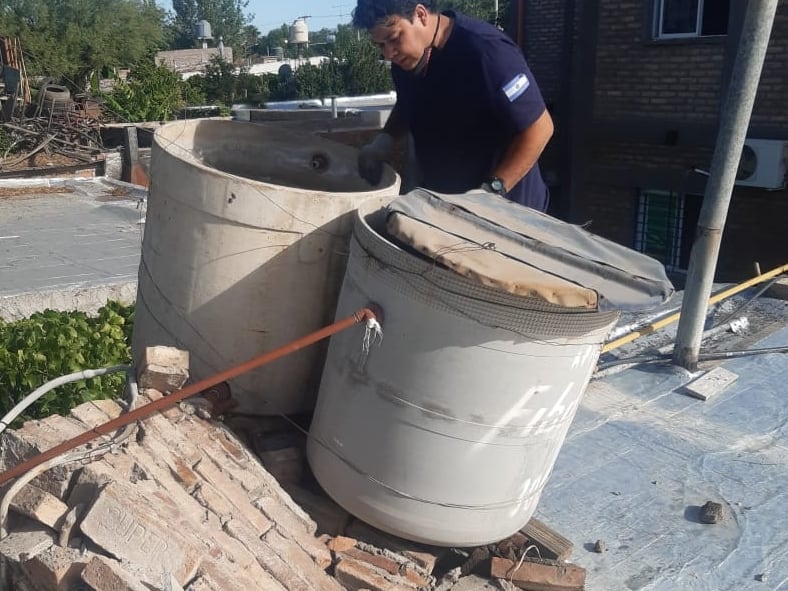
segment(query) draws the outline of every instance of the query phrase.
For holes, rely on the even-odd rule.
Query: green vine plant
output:
[[[134,306],[110,301],[93,316],[77,311],[66,312],[50,310],[35,313],[28,318],[11,322],[0,321],[0,412],[3,416],[28,394],[52,379],[86,369],[93,369],[131,362],[130,342],[133,325]],[[100,399],[113,399],[121,396],[126,377],[122,372],[105,375],[60,386],[46,393],[13,423],[12,427],[19,427],[24,420],[43,418],[52,414],[66,415],[73,408],[86,401]]]

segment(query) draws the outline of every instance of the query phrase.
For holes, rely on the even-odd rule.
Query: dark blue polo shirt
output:
[[[419,77],[392,64],[392,75],[397,94],[397,104],[406,118],[414,138],[416,156],[422,177],[422,187],[444,193],[460,193],[476,188],[489,179],[514,135],[528,128],[541,116],[545,109],[543,98],[519,48],[509,37],[490,24],[460,14],[446,12],[456,20],[445,47],[433,50],[425,75]],[[548,192],[536,164],[523,179],[509,191],[507,198],[541,211],[547,208]]]

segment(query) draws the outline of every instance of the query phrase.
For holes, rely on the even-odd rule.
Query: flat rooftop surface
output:
[[[705,402],[682,393],[682,389],[694,376],[682,368],[645,363],[593,381],[583,399],[537,509],[537,516],[576,544],[571,560],[587,569],[587,589],[591,591],[634,590],[665,591],[686,590],[732,591],[788,589],[788,358],[784,352],[731,358],[720,362],[701,363],[701,370],[719,365],[739,376],[735,382]],[[785,301],[772,300],[775,313],[783,315],[782,327],[763,339],[749,344],[747,348],[788,348]],[[709,500],[723,505],[726,519],[717,525],[700,523],[700,509]],[[603,541],[607,550],[599,554],[592,550],[597,539]]]
[[[136,284],[144,223],[144,190],[133,185],[103,178],[57,180],[0,180],[0,316],[7,320],[22,316],[41,307],[39,299],[60,296],[76,298],[91,291],[102,290],[111,296],[110,289]]]

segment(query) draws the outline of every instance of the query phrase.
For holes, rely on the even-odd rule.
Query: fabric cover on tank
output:
[[[387,229],[392,237],[423,255],[468,278],[490,287],[517,295],[535,297],[550,303],[567,307],[604,311],[633,311],[653,308],[669,300],[675,291],[662,264],[651,257],[593,234],[582,228],[512,202],[500,196],[481,190],[457,195],[441,194],[419,188],[395,199],[388,207]]]

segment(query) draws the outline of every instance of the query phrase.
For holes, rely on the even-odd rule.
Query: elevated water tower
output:
[[[300,57],[303,53],[303,49],[308,48],[309,40],[309,35],[308,26],[305,19],[312,18],[309,15],[296,18],[290,28],[288,42],[290,46],[294,47],[295,54]]]
[[[213,39],[211,32],[211,26],[209,22],[205,20],[201,20],[196,23],[194,28],[197,39],[200,40],[202,49],[207,49],[207,40]]]

